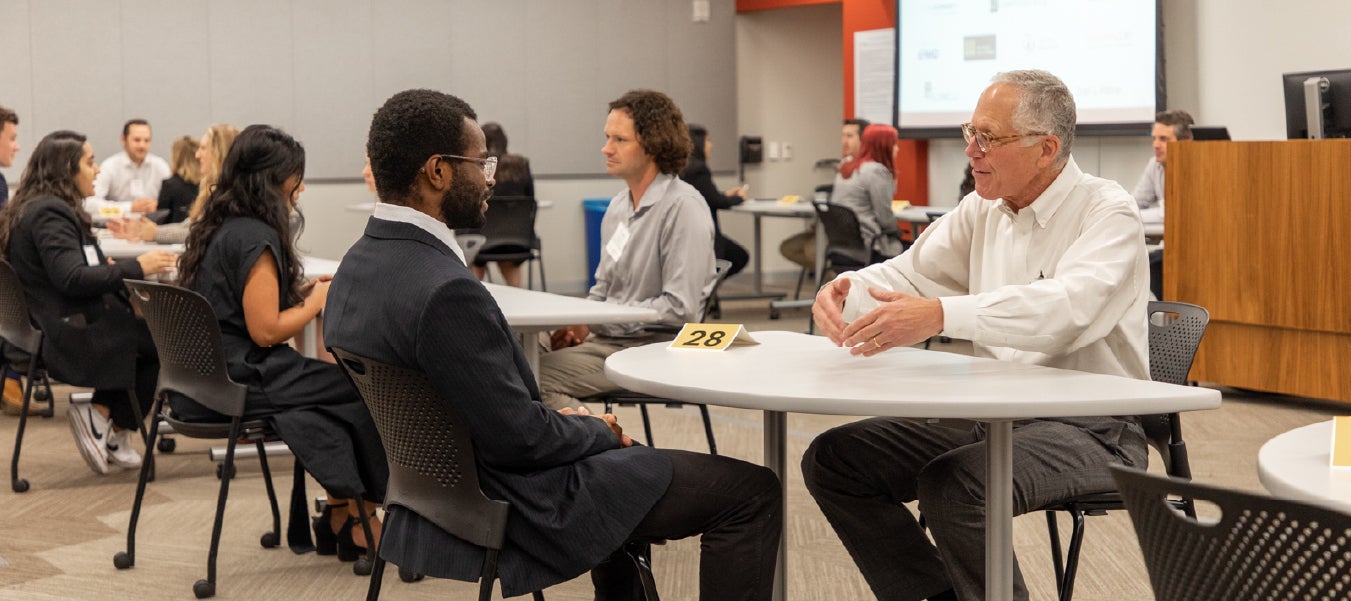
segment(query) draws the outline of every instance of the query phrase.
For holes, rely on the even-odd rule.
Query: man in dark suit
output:
[[[475,445],[483,492],[514,506],[500,560],[503,595],[512,596],[556,584],[591,570],[599,599],[636,599],[634,571],[619,551],[629,540],[680,538],[704,534],[700,586],[702,599],[769,599],[782,520],[779,481],[769,470],[730,458],[638,446],[622,433],[613,416],[546,409],[518,342],[492,297],[467,268],[450,228],[482,226],[494,170],[473,110],[459,98],[428,90],[409,90],[391,97],[373,116],[367,148],[380,200],[363,236],[347,254],[333,280],[326,306],[325,339],[330,345],[380,361],[426,372],[443,399],[463,418]],[[474,581],[484,553],[401,507],[389,509],[380,554],[397,565],[437,577]]]

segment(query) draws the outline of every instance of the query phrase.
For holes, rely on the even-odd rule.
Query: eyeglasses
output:
[[[1051,134],[1044,132],[1033,132],[994,137],[987,133],[975,130],[972,124],[968,122],[961,125],[961,129],[965,140],[968,144],[974,140],[982,153],[987,153],[992,149],[1013,140],[1028,137],[1046,136]]]
[[[498,164],[498,157],[492,156],[484,158],[478,158],[446,154],[439,155],[441,159],[452,159],[479,163],[484,175],[485,179],[492,179]]]

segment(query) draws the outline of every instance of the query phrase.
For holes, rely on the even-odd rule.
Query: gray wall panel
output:
[[[309,178],[357,178],[371,113],[392,93],[412,87],[428,87],[459,95],[473,105],[483,121],[500,121],[510,136],[512,150],[528,156],[537,175],[603,174],[599,152],[607,102],[630,88],[649,87],[669,92],[691,117],[710,127],[723,154],[715,154],[715,168],[730,169],[736,129],[733,2],[714,1],[712,23],[692,24],[690,3],[683,0],[381,0],[234,0],[225,3],[202,0],[0,0],[0,48],[7,60],[0,81],[0,101],[21,110],[23,144],[57,127],[80,129],[92,135],[96,151],[102,157],[117,151],[121,123],[130,116],[146,117],[156,128],[153,151],[167,158],[172,140],[182,134],[199,135],[211,122],[270,123],[286,128],[307,145]],[[61,33],[30,40],[32,31]]]

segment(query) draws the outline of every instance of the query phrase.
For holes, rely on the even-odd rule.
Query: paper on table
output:
[[[1339,416],[1334,418],[1331,446],[1331,466],[1338,468],[1351,468],[1351,416]]]

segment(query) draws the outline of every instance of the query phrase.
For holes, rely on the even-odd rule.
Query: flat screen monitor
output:
[[[1287,73],[1283,75],[1283,81],[1287,135],[1288,139],[1320,138],[1318,137],[1343,138],[1351,137],[1351,69]],[[1305,82],[1311,78],[1323,78],[1328,84],[1321,92],[1321,111],[1323,131],[1320,135],[1309,131],[1305,89]]]
[[[918,138],[960,136],[959,125],[969,120],[979,96],[997,72],[1021,69],[1043,69],[1061,78],[1075,96],[1080,133],[1103,135],[1144,135],[1149,131],[1156,113],[1167,104],[1164,95],[1163,61],[1159,0],[897,0],[895,121],[903,137]]]
[[[1226,126],[1191,126],[1192,140],[1205,141],[1226,141],[1231,139],[1231,138]]]

